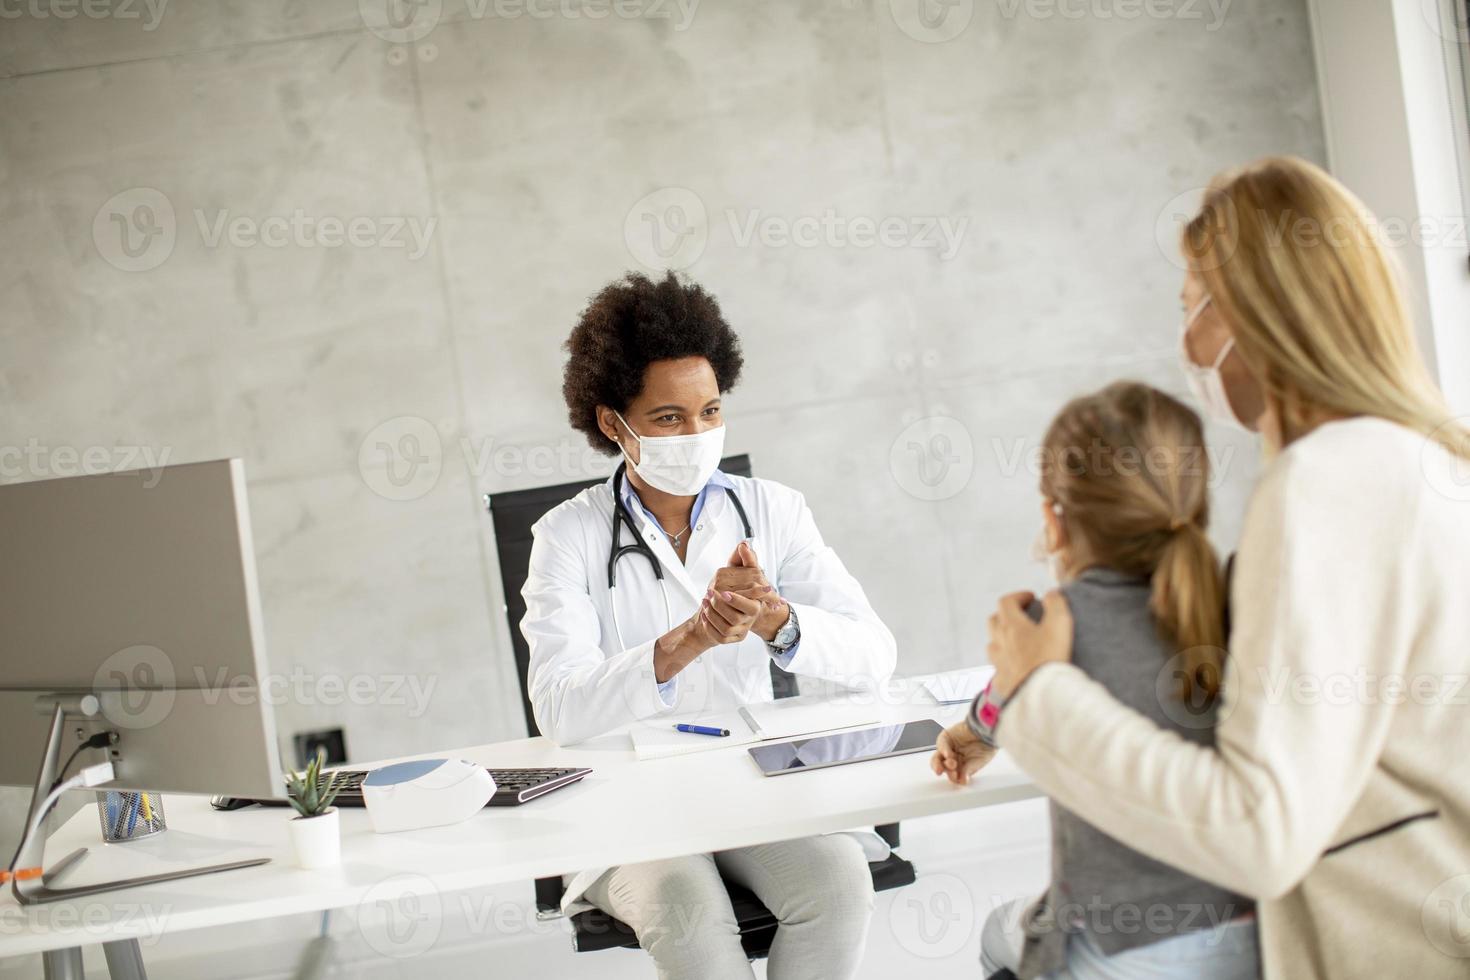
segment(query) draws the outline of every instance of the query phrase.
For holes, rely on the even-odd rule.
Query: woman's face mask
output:
[[[614,414],[638,443],[639,457],[636,463],[629,462],[637,474],[652,487],[675,496],[692,496],[698,494],[718,467],[723,454],[725,428],[723,424],[693,435],[642,437],[632,430],[620,413]]]
[[[1208,295],[1187,314],[1180,336],[1180,359],[1187,383],[1193,395],[1202,405],[1208,418],[1245,431],[1250,431],[1237,417],[1226,392],[1220,368],[1235,346],[1233,336],[1228,338],[1211,365],[1201,366],[1194,363],[1188,352],[1187,337],[1189,330],[1211,300]]]

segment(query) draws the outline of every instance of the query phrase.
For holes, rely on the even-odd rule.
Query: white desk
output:
[[[1032,798],[1040,793],[1003,754],[968,787],[955,787],[931,774],[928,753],[796,774],[764,778],[741,746],[639,763],[625,735],[612,735],[564,749],[543,738],[523,739],[443,753],[498,767],[587,766],[595,771],[581,783],[516,808],[488,808],[463,824],[393,835],[374,835],[364,810],[342,810],[342,864],[329,870],[305,871],[294,866],[285,825],[294,811],[258,808],[218,813],[201,797],[166,796],[168,831],[153,840],[103,846],[94,807],[87,806],[53,834],[46,851],[47,866],[79,846],[91,848],[86,861],[61,884],[71,885],[157,870],[170,859],[195,866],[239,857],[270,856],[268,865],[26,908],[19,907],[7,886],[0,902],[0,958],[10,956],[371,903],[410,895],[435,896],[600,867],[708,852]],[[919,704],[884,709],[884,721],[934,717],[946,724],[960,716],[961,708]]]

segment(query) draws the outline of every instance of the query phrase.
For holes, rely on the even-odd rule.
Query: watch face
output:
[[[778,631],[774,639],[775,645],[783,647],[790,646],[796,639],[799,629],[793,613]]]

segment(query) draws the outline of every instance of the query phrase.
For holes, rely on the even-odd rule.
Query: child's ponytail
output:
[[[1215,552],[1203,529],[1190,520],[1171,530],[1151,576],[1151,610],[1163,634],[1169,638],[1179,651],[1178,673],[1182,683],[1181,696],[1191,704],[1212,703],[1220,692],[1224,660],[1223,610],[1224,602],[1222,579]]]

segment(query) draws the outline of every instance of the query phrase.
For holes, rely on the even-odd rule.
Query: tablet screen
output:
[[[914,722],[848,731],[778,743],[756,745],[747,749],[766,776],[828,767],[869,760],[932,750],[942,729],[935,720],[926,719]]]

